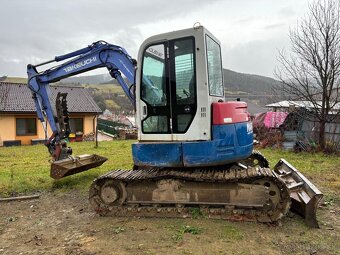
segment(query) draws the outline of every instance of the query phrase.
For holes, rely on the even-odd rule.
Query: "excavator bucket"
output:
[[[79,173],[99,166],[103,164],[107,159],[107,158],[94,154],[90,155],[87,154],[56,161],[51,164],[51,169],[50,176],[55,179],[59,179],[64,177],[67,176]]]
[[[281,159],[274,168],[275,173],[279,175],[281,179],[285,182],[287,186],[290,191],[291,202],[291,210],[297,213],[303,217],[307,225],[314,228],[318,228],[319,226],[316,217],[316,211],[319,203],[323,196],[323,195],[315,185],[313,184],[300,172],[285,160]]]

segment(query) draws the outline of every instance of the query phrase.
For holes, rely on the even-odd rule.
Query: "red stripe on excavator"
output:
[[[216,102],[212,103],[212,119],[213,125],[222,125],[229,124],[233,123],[246,122],[250,120],[250,116],[247,110],[247,105],[245,102],[233,101],[231,102]]]

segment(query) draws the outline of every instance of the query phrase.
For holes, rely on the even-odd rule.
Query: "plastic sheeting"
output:
[[[254,120],[254,124],[265,124],[263,125],[267,128],[278,128],[284,121],[288,115],[288,113],[286,112],[267,112],[265,113],[261,113],[256,115]]]

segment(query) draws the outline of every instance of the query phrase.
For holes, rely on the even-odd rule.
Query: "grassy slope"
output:
[[[3,82],[18,83],[22,83],[26,84],[27,82],[27,78],[17,77],[7,77]]]
[[[86,88],[98,89],[99,90],[106,93],[117,93],[123,95],[124,95],[124,93],[123,89],[119,86],[115,84],[85,84],[87,85],[82,85]]]

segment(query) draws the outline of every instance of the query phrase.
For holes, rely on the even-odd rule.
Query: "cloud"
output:
[[[283,7],[278,11],[280,12],[278,12],[280,16],[287,18],[287,17],[291,17],[295,15],[295,11],[293,7],[294,6],[290,6],[288,5]]]
[[[30,63],[35,64],[78,49],[86,46],[95,41],[102,40],[123,46],[133,57],[137,57],[138,49],[143,40],[152,35],[190,27],[197,21],[204,25],[219,38],[223,45],[225,51],[231,54],[236,61],[236,53],[242,58],[244,52],[254,52],[256,45],[260,47],[259,52],[262,52],[262,48],[271,48],[270,41],[279,42],[278,38],[282,38],[282,34],[287,34],[288,23],[296,19],[297,8],[302,11],[309,0],[302,0],[298,3],[294,0],[277,1],[267,0],[242,0],[238,1],[226,0],[213,0],[209,1],[197,0],[174,0],[170,1],[160,0],[141,1],[133,0],[124,2],[113,0],[81,0],[75,1],[61,0],[57,1],[33,0],[3,0],[1,4],[0,25],[0,75],[21,76],[26,76],[26,64]],[[230,64],[237,67],[236,71],[249,72],[253,70],[252,65]],[[256,68],[259,74],[269,73],[264,69]],[[225,63],[230,63],[227,54]],[[257,45],[256,41],[263,41]],[[236,50],[243,47],[243,51]]]
[[[274,77],[273,72],[277,64],[276,59],[278,53],[278,49],[282,47],[287,43],[284,41],[289,39],[287,38],[279,38],[281,39],[261,40],[253,41],[246,43],[238,45],[234,47],[223,52],[224,66],[226,68],[234,70],[247,70],[247,73],[255,74],[259,74],[270,77]]]
[[[159,22],[160,20],[176,18],[189,12],[205,7],[208,3],[202,0],[175,1],[141,1],[133,0],[122,3],[121,1],[87,0],[74,1],[62,0],[54,2],[39,0],[18,0],[14,1],[4,0],[1,5],[0,26],[1,35],[0,40],[0,75],[25,75],[18,63],[11,63],[8,59],[17,59],[22,62],[39,58],[45,60],[50,59],[57,55],[76,50],[98,40],[103,39],[115,44],[119,44],[137,54],[137,49],[143,38],[139,28],[142,24]],[[209,1],[209,4],[217,1]]]
[[[268,29],[267,30],[280,28],[286,25],[283,23],[275,23],[273,24],[266,25],[265,24],[264,29]]]

